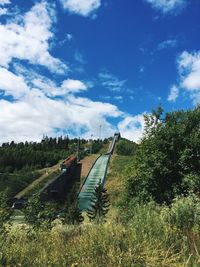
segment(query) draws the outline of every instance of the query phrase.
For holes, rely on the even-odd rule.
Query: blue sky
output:
[[[0,0],[0,143],[13,140],[18,141],[36,141],[41,139],[44,134],[52,136],[64,135],[99,138],[100,126],[102,137],[111,136],[115,131],[120,131],[123,136],[131,140],[137,141],[141,138],[144,126],[143,114],[148,113],[161,103],[166,111],[191,108],[200,103],[200,0],[194,0],[64,0],[38,1]]]

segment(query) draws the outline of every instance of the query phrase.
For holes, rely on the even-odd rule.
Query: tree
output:
[[[200,105],[193,110],[183,111],[183,110],[162,114],[162,109],[150,115],[146,115],[146,127],[145,132],[146,134],[141,143],[138,147],[132,163],[132,170],[128,175],[129,177],[126,182],[127,194],[131,199],[135,197],[142,201],[145,201],[152,197],[156,202],[161,203],[165,202],[170,203],[178,195],[182,194],[187,195],[189,191],[200,192],[200,184],[197,184],[200,174],[199,168],[200,164]]]
[[[34,227],[38,227],[44,222],[45,218],[44,213],[45,215],[44,207],[44,203],[42,203],[40,199],[40,195],[39,194],[35,194],[30,198],[29,199],[27,204],[25,208],[24,209],[25,218],[26,222],[34,226]]]
[[[84,221],[84,217],[83,217],[81,212],[79,208],[79,203],[77,197],[72,203],[68,210],[67,211],[67,212],[64,219],[66,223],[72,224],[75,225],[82,223]]]
[[[105,220],[105,217],[109,209],[110,204],[109,201],[107,191],[103,186],[100,181],[95,189],[95,190],[91,199],[91,207],[87,212],[87,216],[89,217],[90,221],[94,221],[98,223],[99,223],[104,220]]]
[[[0,193],[0,229],[2,228],[3,224],[7,222],[9,219],[11,215],[12,211],[12,210],[8,205],[8,195],[6,190],[1,192]]]

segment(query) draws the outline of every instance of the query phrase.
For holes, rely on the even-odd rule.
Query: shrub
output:
[[[191,173],[189,174],[184,176],[183,181],[183,188],[185,187],[186,192],[189,191],[189,192],[198,193],[199,195],[200,191],[200,175],[195,174]]]
[[[200,223],[200,202],[198,197],[193,194],[190,195],[186,197],[177,197],[172,204],[171,207],[165,209],[163,213],[164,217],[164,220],[168,222],[171,226],[173,226],[182,231],[185,233],[192,230],[194,227],[199,225]]]
[[[130,155],[134,155],[135,152],[137,147],[137,144],[131,141],[124,139],[120,140],[117,144],[116,149],[116,153],[119,155],[129,156]]]

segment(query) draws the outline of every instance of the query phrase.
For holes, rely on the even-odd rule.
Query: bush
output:
[[[96,154],[97,153],[103,148],[103,142],[99,140],[94,140],[92,144],[92,153]]]
[[[134,155],[135,152],[137,147],[137,144],[131,141],[124,139],[120,140],[117,144],[116,149],[116,153],[119,155],[129,156],[130,155]]]
[[[190,174],[184,176],[183,181],[183,188],[185,187],[186,192],[189,191],[189,192],[198,193],[199,195],[200,191],[200,175],[190,173]]]
[[[176,198],[175,199],[170,208],[166,208],[163,212],[164,218],[164,220],[172,226],[173,226],[182,231],[185,232],[191,231],[194,227],[199,225],[200,223],[200,202],[198,197],[193,194],[186,197],[180,197],[180,196]]]

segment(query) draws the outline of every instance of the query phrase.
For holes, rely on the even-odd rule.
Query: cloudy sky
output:
[[[110,136],[118,130],[124,137],[136,141],[141,137],[144,125],[143,114],[149,112],[161,103],[166,111],[184,108],[193,108],[200,100],[200,0],[75,0],[51,0],[45,1],[31,0],[27,1],[17,0],[0,0],[0,143],[13,140],[18,141],[31,141],[40,140],[44,134],[50,136],[69,135],[70,137],[79,136],[87,138],[92,137],[99,137],[101,127],[101,137]]]

